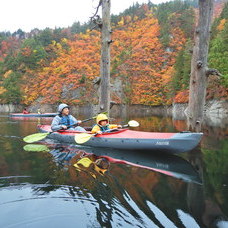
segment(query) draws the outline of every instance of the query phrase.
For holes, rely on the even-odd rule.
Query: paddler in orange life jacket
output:
[[[104,114],[99,114],[96,119],[96,123],[98,123],[93,127],[91,132],[94,134],[101,134],[111,129],[123,128],[122,127],[121,125],[113,124],[109,124],[109,122],[108,117]]]

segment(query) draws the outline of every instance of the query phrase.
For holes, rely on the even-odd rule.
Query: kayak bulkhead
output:
[[[184,132],[176,133],[167,133],[151,132],[135,131],[127,129],[121,129],[114,132],[104,133],[91,138],[86,142],[81,145],[87,146],[98,147],[111,148],[125,150],[150,150],[165,151],[172,154],[184,152],[189,151],[195,148],[199,143],[203,134],[203,133]],[[70,143],[75,143],[75,134],[80,134],[83,132],[73,131],[63,131],[59,132],[54,132],[47,136],[49,138],[57,140],[61,142]],[[41,125],[37,128],[42,132],[51,132],[51,129],[50,125]],[[91,132],[86,132],[89,134]]]

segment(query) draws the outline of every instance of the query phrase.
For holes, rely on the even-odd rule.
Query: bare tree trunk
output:
[[[191,64],[190,92],[188,108],[187,112],[188,116],[188,121],[189,129],[197,131],[201,131],[201,124],[203,120],[204,114],[204,109],[206,97],[206,93],[208,69],[207,65],[208,55],[209,42],[210,38],[210,33],[212,17],[213,9],[213,0],[199,0],[199,19],[198,24],[195,31],[194,43],[193,54]]]
[[[99,107],[100,111],[108,111],[109,113],[110,105],[110,47],[111,39],[110,12],[110,7],[111,3],[109,2],[112,0],[102,0],[102,18],[101,39],[102,44],[101,51],[101,59],[100,84],[100,88]]]

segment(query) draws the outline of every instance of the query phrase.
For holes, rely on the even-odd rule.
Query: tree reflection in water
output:
[[[223,218],[223,223],[228,211],[227,182],[228,178],[227,133],[227,123],[215,128],[210,124],[204,126],[204,137],[198,150],[181,155],[185,159],[175,156],[162,158],[138,153],[133,155],[132,151],[126,153],[107,151],[90,150],[89,148],[82,148],[85,153],[94,154],[99,157],[108,157],[115,158],[104,173],[99,173],[94,170],[94,163],[86,161],[78,164],[79,168],[74,166],[77,160],[75,156],[80,149],[63,145],[48,145],[50,152],[44,152],[35,149],[38,153],[24,151],[22,137],[34,133],[36,129],[37,122],[26,121],[14,122],[2,117],[0,132],[0,206],[1,214],[0,227],[19,227],[17,222],[27,222],[37,218],[41,220],[49,216],[49,223],[39,227],[59,227],[63,225],[70,227],[191,227],[207,227],[216,222]],[[186,130],[185,120],[174,120],[170,118],[156,116],[145,118],[133,118],[140,122],[140,130],[169,132]],[[119,123],[126,122],[123,118],[114,120]],[[81,225],[75,224],[75,220],[82,221]]]
[[[115,222],[116,216],[127,223],[134,225],[133,217],[137,222],[141,221],[142,227],[146,227],[148,222],[154,227],[166,224],[172,224],[173,227],[184,227],[182,222],[178,216],[178,208],[187,208],[187,202],[179,198],[185,199],[186,184],[192,182],[193,186],[200,185],[200,180],[197,176],[197,173],[189,163],[180,157],[174,156],[164,158],[147,156],[145,155],[136,157],[135,163],[120,159],[116,159],[109,156],[110,151],[96,151],[98,155],[82,150],[77,149],[73,146],[65,146],[60,144],[55,146],[49,153],[53,156],[53,161],[57,165],[54,172],[50,175],[49,185],[33,189],[41,194],[46,194],[59,188],[69,196],[69,199],[85,201],[90,201],[92,205],[96,208],[96,217],[101,227],[112,227]],[[119,151],[118,158],[128,155],[123,154]],[[139,158],[145,157],[148,163]],[[145,165],[151,164],[150,168]],[[168,176],[176,177],[170,179]],[[186,213],[191,213],[187,209]],[[178,170],[178,166],[182,167]]]
[[[214,174],[219,171],[220,168],[215,165],[213,167],[209,167],[215,163],[212,161],[218,158],[222,158],[223,156],[214,157],[216,156],[213,152],[213,160],[210,152],[205,149],[201,148],[203,153],[199,150],[195,150],[194,153],[188,153],[189,160],[193,166],[197,169],[199,174],[204,181],[203,185],[194,185],[191,183],[188,184],[187,191],[187,195],[188,207],[191,213],[197,220],[201,226],[201,227],[228,227],[228,219],[222,211],[226,211],[225,198],[222,203],[220,200],[220,207],[217,201],[214,197],[216,197],[216,193],[214,194],[208,194],[205,190],[205,185],[212,184],[216,182],[221,182],[219,183],[220,187],[220,192],[222,188],[222,182],[219,177],[219,176],[224,178],[224,176],[218,175],[207,175],[212,172]],[[206,167],[209,168],[205,173],[203,172],[204,168],[203,160],[207,162]],[[206,188],[207,189],[217,188],[215,186],[210,186]],[[219,223],[223,223],[225,226],[220,226]],[[208,180],[208,178],[213,178],[213,180]],[[203,158],[204,155],[204,160]]]

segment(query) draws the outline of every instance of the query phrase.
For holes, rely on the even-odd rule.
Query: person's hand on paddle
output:
[[[61,125],[62,129],[65,130],[68,128],[66,125]]]
[[[79,120],[77,121],[77,125],[79,125],[83,122],[80,120]]]

